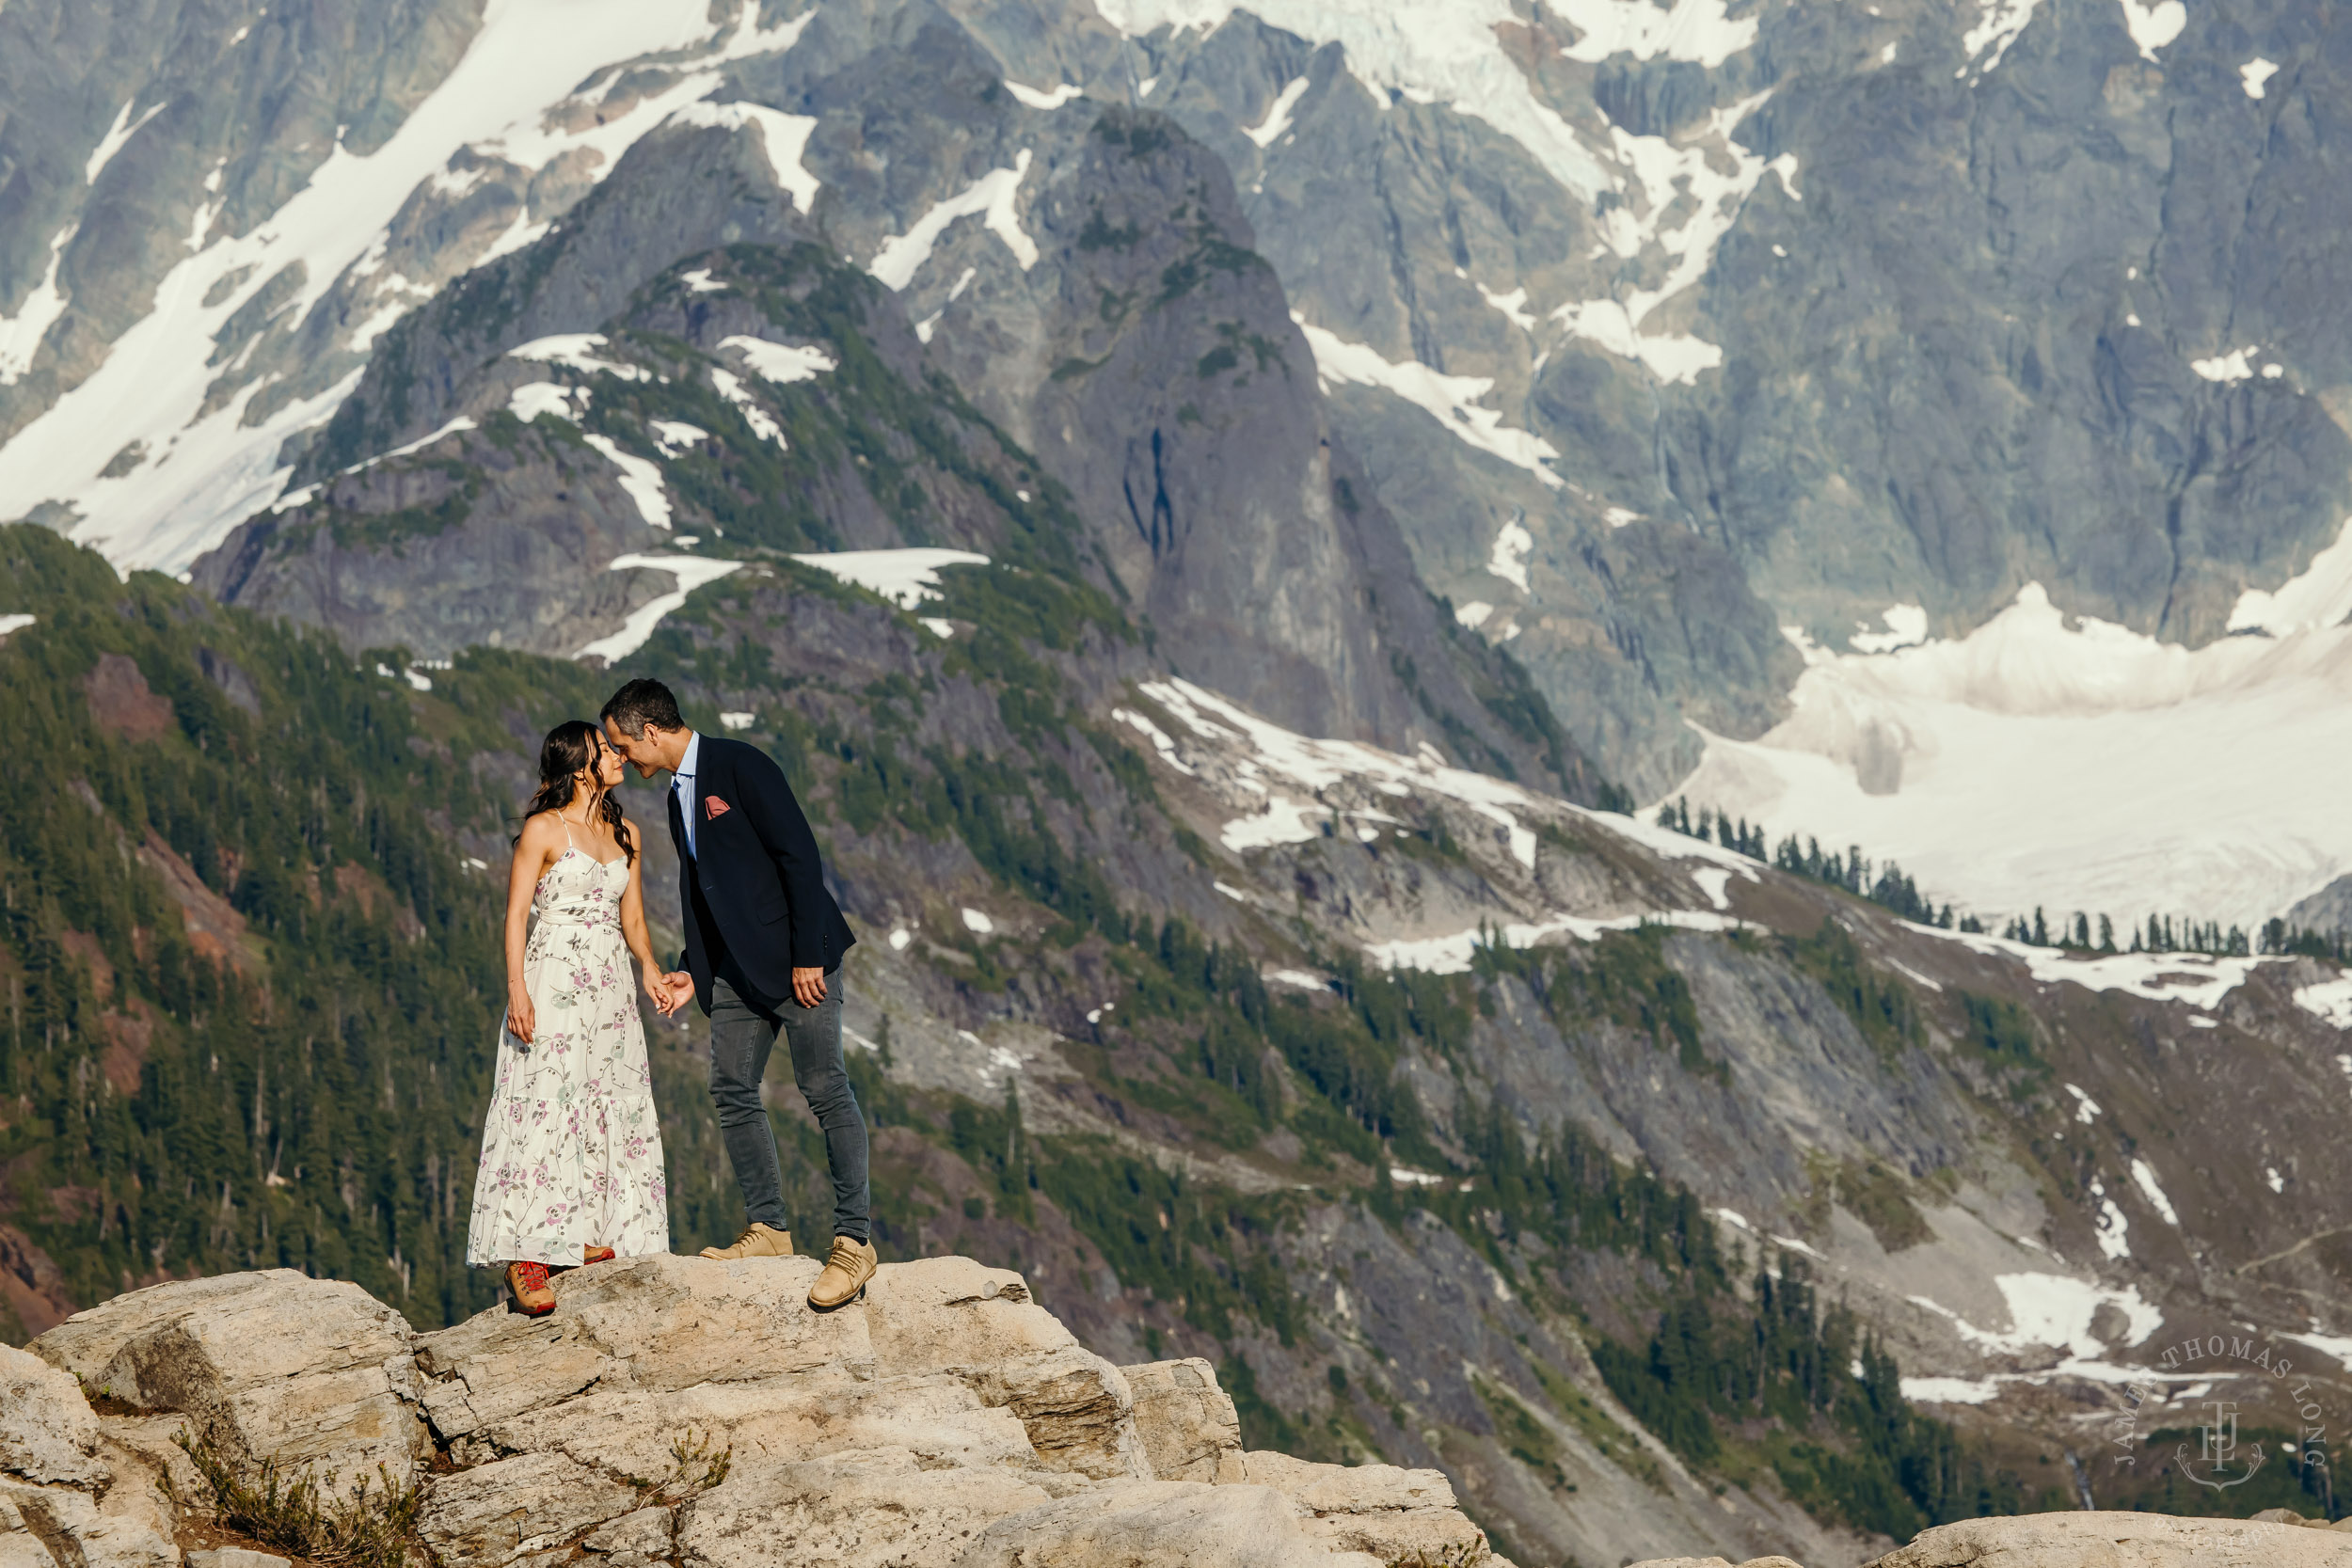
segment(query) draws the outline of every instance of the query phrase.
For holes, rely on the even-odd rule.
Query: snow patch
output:
[[[2241,594],[2226,623],[2230,631],[2260,630],[2275,637],[2309,630],[2322,630],[2341,626],[2352,617],[2352,519],[2347,519],[2334,543],[2315,554],[2308,568],[2275,593],[2250,589]]]
[[[2153,1167],[2143,1159],[2136,1158],[2131,1163],[2131,1174],[2141,1194],[2168,1226],[2178,1228],[2180,1224],[2176,1212],[2160,1186]]]
[[[719,716],[722,727],[731,732],[738,732],[749,729],[756,721],[756,713],[750,711],[736,710],[732,711],[722,711]]]
[[[387,451],[343,468],[341,472],[345,475],[358,473],[386,461],[408,456],[435,444],[448,436],[478,428],[475,420],[460,414],[427,435]]]
[[[658,448],[665,458],[675,458],[708,439],[708,433],[694,425],[682,421],[655,419],[647,422]]]
[[[2093,1178],[2088,1190],[2097,1205],[2093,1219],[2096,1242],[2103,1255],[2110,1260],[2118,1260],[2130,1257],[2127,1216],[2107,1194],[2101,1180]]]
[[[2249,98],[2258,100],[2265,98],[2268,80],[2279,71],[2280,67],[2268,59],[2258,56],[2242,65],[2239,71],[2243,88]]]
[[[911,612],[923,601],[943,597],[938,571],[947,565],[987,565],[990,558],[973,552],[934,547],[795,554],[789,559],[824,571],[871,592]]]
[[[618,555],[608,565],[608,570],[650,569],[672,573],[677,584],[673,592],[659,596],[628,614],[621,630],[583,645],[573,657],[599,657],[612,664],[639,651],[666,615],[682,607],[692,591],[739,570],[743,562],[688,556],[632,554]]]
[[[1507,294],[1495,294],[1480,287],[1479,292],[1484,302],[1501,313],[1515,325],[1532,334],[1537,325],[1535,317],[1526,309],[1528,292],[1523,284]]]
[[[134,101],[126,101],[109,128],[86,162],[86,184],[93,185],[103,169],[136,133],[141,128],[162,111],[166,104],[160,102],[151,106],[134,121],[130,118]]]
[[[732,335],[719,341],[721,349],[736,349],[751,371],[775,386],[806,381],[837,369],[837,361],[816,346],[784,344],[746,335]]]
[[[29,367],[44,337],[64,312],[69,298],[57,286],[63,250],[78,232],[78,226],[70,226],[52,238],[49,258],[41,281],[29,292],[14,317],[0,318],[0,386],[13,385]]]
[[[714,388],[723,399],[736,407],[756,437],[774,443],[781,449],[788,450],[788,445],[777,421],[751,396],[739,377],[727,371],[714,367],[709,372]]]
[[[1483,601],[1471,601],[1455,609],[1455,617],[1457,624],[1467,628],[1475,629],[1485,625],[1494,611],[1495,607],[1490,603]]]
[[[1310,841],[1322,837],[1331,819],[1327,810],[1315,801],[1294,802],[1279,795],[1271,797],[1261,814],[1227,821],[1219,834],[1225,847],[1236,851]]]
[[[1527,563],[1533,548],[1533,536],[1521,521],[1516,517],[1501,526],[1492,546],[1486,569],[1489,574],[1512,584],[1524,594],[1529,591]]]
[[[651,373],[644,368],[597,357],[590,351],[607,345],[606,336],[596,332],[554,335],[534,340],[508,351],[508,356],[536,362],[559,365],[586,373],[607,373],[625,381],[651,381]]]
[[[1661,910],[1604,918],[1593,918],[1563,914],[1534,922],[1490,923],[1449,934],[1365,943],[1363,952],[1382,968],[1417,970],[1439,975],[1469,972],[1482,945],[1524,949],[1559,936],[1591,943],[1611,931],[1629,931],[1650,926],[1719,933],[1743,928],[1748,924],[1731,916],[1706,911]],[[1804,1243],[1774,1236],[1775,1241],[1804,1251]]]
[[[801,161],[809,138],[818,122],[815,118],[790,115],[765,105],[742,102],[721,104],[704,101],[686,105],[670,117],[673,123],[724,129],[753,128],[759,134],[766,157],[780,188],[791,195],[796,208],[804,214],[810,211],[821,187],[819,182],[803,167]],[[815,14],[812,9],[791,24],[794,33]],[[756,10],[759,0],[745,0],[747,14]]]
[[[1384,106],[1394,94],[1414,103],[1445,104],[1518,142],[1551,177],[1581,198],[1590,198],[1611,184],[1607,172],[1564,117],[1535,98],[1526,69],[1507,53],[1498,26],[1521,30],[1526,23],[1508,0],[1097,0],[1096,10],[1130,38],[1147,35],[1160,28],[1213,30],[1239,9],[1317,45],[1341,43],[1350,73]],[[1694,59],[1711,68],[1754,40],[1756,22],[1724,22],[1725,0],[1678,0],[1671,12],[1656,12],[1643,0],[1573,0],[1553,10],[1583,35],[1568,50],[1574,57],[1597,59],[1621,51],[1644,58]]]
[[[2190,361],[2192,372],[2206,380],[2226,385],[2251,379],[2256,372],[2250,361],[2252,356],[2259,352],[2258,344],[2249,346],[2211,357]]]
[[[2157,61],[2155,51],[2174,41],[2185,27],[2186,12],[2183,0],[2155,0],[2150,4],[2142,4],[2137,0],[2117,0],[2123,12],[2126,30],[2144,59]]]
[[[680,278],[686,285],[691,293],[703,293],[725,292],[729,285],[714,279],[708,268],[698,268],[680,273]]]
[[[1171,737],[1148,717],[1124,707],[1114,707],[1110,713],[1114,721],[1136,729],[1151,742],[1161,761],[1175,771],[1185,776],[1197,776],[1197,770],[1183,761]]]
[[[2352,1369],[2352,1337],[2333,1336],[2313,1332],[2301,1334],[2284,1334],[2280,1337],[2308,1346],[2328,1356],[2346,1369]]]
[[[1986,0],[1976,25],[1963,34],[1962,41],[1963,52],[1973,64],[1990,52],[1989,57],[1981,58],[1979,69],[1988,72],[1994,68],[2029,22],[2039,0]],[[1965,65],[1955,75],[1964,78],[1969,71]]]
[[[516,387],[509,396],[508,411],[525,423],[532,422],[543,413],[576,423],[588,402],[589,394],[587,388],[571,388],[548,382],[534,382]],[[580,400],[580,408],[575,411],[570,400],[576,395]]]
[[[36,624],[38,618],[35,614],[18,612],[0,615],[0,638],[4,638],[16,631]]]
[[[1280,90],[1259,125],[1244,128],[1243,134],[1262,150],[1269,147],[1288,130],[1293,113],[1309,86],[1308,78],[1302,75],[1288,82]]]
[[[1882,614],[1882,621],[1888,629],[1883,632],[1869,632],[1865,623],[1857,623],[1857,631],[1847,638],[1850,647],[1862,654],[1882,654],[1925,642],[1928,636],[1928,618],[1924,608],[1917,605],[1899,604],[1887,608]]]
[[[1005,87],[1017,101],[1033,109],[1047,111],[1055,110],[1083,95],[1084,89],[1075,84],[1063,83],[1049,91],[1033,88],[1007,77],[1003,80]]]
[[[1528,431],[1504,426],[1501,412],[1476,405],[1494,389],[1491,377],[1446,375],[1414,360],[1392,363],[1368,345],[1348,342],[1294,312],[1313,354],[1319,379],[1327,392],[1333,383],[1378,387],[1423,409],[1451,434],[1471,447],[1532,473],[1548,485],[1557,487],[1564,483],[1544,465],[1561,454],[1549,442]]]
[[[2293,992],[2293,999],[2297,1006],[2322,1019],[2332,1027],[2341,1030],[2352,1029],[2352,976],[2344,976],[2335,980],[2300,988]]]
[[[585,443],[607,457],[621,471],[620,487],[630,497],[646,525],[668,531],[672,526],[672,512],[659,467],[651,461],[624,451],[607,436],[590,433],[583,437]]]
[[[981,911],[965,906],[960,911],[962,922],[967,929],[977,934],[992,934],[995,927],[993,919]]]
[[[1330,986],[1327,978],[1310,972],[1288,968],[1279,968],[1266,973],[1264,977],[1267,981],[1313,991],[1327,991]]]
[[[2081,1088],[2070,1082],[2061,1085],[2076,1101],[2075,1121],[2085,1125],[2090,1125],[2102,1112],[2100,1106]]]
[[[957,195],[936,204],[903,235],[886,239],[866,270],[895,292],[903,291],[930,255],[940,236],[959,218],[982,215],[984,226],[1009,247],[1025,272],[1034,265],[1040,254],[1034,242],[1019,225],[1014,200],[1032,160],[1032,150],[1022,149],[1012,167],[994,169]]]
[[[2101,1359],[2109,1347],[2093,1334],[2091,1324],[2101,1307],[2112,1306],[2125,1315],[2126,1326],[2116,1347],[2142,1344],[2162,1326],[2162,1309],[2142,1298],[2135,1285],[2116,1290],[2074,1277],[2042,1273],[2001,1274],[1994,1279],[2008,1307],[2011,1327],[2006,1334],[1980,1330],[1940,1306],[1934,1308],[1952,1322],[1962,1338],[1988,1353],[2016,1354],[2037,1346],[2065,1351],[2069,1359],[2053,1370],[2113,1382],[2137,1373],[2108,1365]],[[1915,1304],[1934,1306],[1919,1297],[1911,1297]]]
[[[1614,156],[1645,199],[1640,204],[1629,198],[1599,215],[1603,247],[1624,260],[1634,260],[1655,244],[1672,263],[1657,288],[1631,290],[1619,298],[1567,302],[1552,313],[1572,334],[1623,357],[1637,359],[1662,382],[1692,384],[1698,372],[1723,364],[1721,348],[1687,334],[1643,334],[1639,328],[1657,309],[1700,281],[1711,265],[1714,251],[1767,173],[1774,174],[1791,200],[1802,200],[1793,183],[1798,166],[1793,153],[1766,159],[1732,139],[1731,131],[1769,98],[1769,90],[1712,112],[1704,130],[1685,144],[1610,127]],[[1670,214],[1688,212],[1677,229],[1663,227]],[[1728,173],[1717,170],[1719,161],[1732,166]]]

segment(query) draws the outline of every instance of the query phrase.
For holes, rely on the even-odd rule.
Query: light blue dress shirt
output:
[[[698,763],[700,736],[698,732],[690,732],[690,739],[674,778],[673,788],[676,795],[683,823],[687,848],[690,858],[697,858],[695,846],[696,825],[696,789],[694,781]]]

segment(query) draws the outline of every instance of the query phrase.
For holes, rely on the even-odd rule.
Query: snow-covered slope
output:
[[[2039,585],[2028,586],[2010,609],[1960,640],[1929,640],[1916,607],[1890,608],[1884,632],[1859,628],[1847,654],[1804,644],[1807,661],[1788,720],[1752,743],[1709,735],[1705,762],[1681,787],[1690,801],[1767,824],[1774,836],[1796,832],[1899,861],[1935,896],[1984,913],[2107,911],[2121,927],[2154,912],[2253,927],[2352,867],[2352,817],[2344,803],[2352,767],[2352,540],[2346,533],[2280,591],[2246,593],[2230,617],[2236,634],[2191,651],[2095,619],[2064,617]]]
[[[887,0],[811,8],[799,0],[489,0],[457,62],[363,153],[335,147],[258,220],[202,169],[193,227],[162,236],[151,309],[102,348],[82,322],[76,257],[124,182],[145,178],[182,111],[110,93],[69,160],[94,204],[56,222],[0,307],[0,387],[22,403],[68,362],[90,367],[0,448],[0,513],[36,513],[130,566],[179,570],[281,493],[305,434],[328,420],[394,325],[473,266],[523,250],[662,126],[755,134],[791,207],[902,296],[921,341],[978,397],[1029,324],[997,270],[1040,268],[1033,209],[1050,198],[1055,155],[1111,103],[1168,113],[1226,163],[1327,390],[1333,422],[1461,626],[1523,662],[1576,742],[1613,777],[1903,862],[1939,895],[1994,913],[2032,907],[2258,922],[2352,865],[2329,797],[2339,736],[2341,562],[2265,593],[2310,556],[2352,502],[2352,451],[2325,390],[2352,377],[2352,347],[2280,255],[2331,243],[2308,218],[2327,148],[2244,161],[2332,78],[2275,4],[2226,24],[2174,5],[2047,6],[1883,7],[1826,33],[1802,6],[1581,0],[1527,12],[1497,0],[976,0],[956,8],[953,82],[1009,95],[1018,130],[993,151],[943,129],[941,180],[871,150],[906,130],[850,65],[908,14]],[[1929,150],[1962,122],[1988,148],[1981,167],[2061,171],[1995,193]],[[2295,212],[2292,245],[2223,244]],[[1943,233],[1931,266],[1903,245]]]
[[[0,449],[0,491],[21,509],[46,500],[72,509],[71,536],[102,548],[119,567],[178,571],[281,492],[291,468],[278,454],[288,436],[324,422],[357,383],[363,357],[385,329],[455,272],[521,247],[553,220],[521,212],[503,231],[463,234],[437,259],[437,278],[420,281],[385,269],[389,228],[410,204],[454,204],[497,166],[529,177],[564,160],[592,185],[633,142],[676,115],[701,124],[723,65],[791,47],[808,16],[762,29],[757,0],[726,12],[702,0],[492,0],[463,59],[386,144],[360,157],[338,145],[304,185],[255,230],[230,237],[202,223],[156,291],[153,309],[110,346],[103,365]],[[259,411],[256,403],[289,372],[253,363],[269,336],[298,333],[340,284],[344,295],[319,321],[294,375],[314,380],[323,366],[349,367],[328,383]],[[796,166],[797,149],[764,126],[771,162],[796,165],[785,183],[814,189]],[[10,362],[32,356],[21,324],[4,341]],[[267,317],[257,325],[250,308],[266,293]],[[659,86],[622,68],[643,65]]]

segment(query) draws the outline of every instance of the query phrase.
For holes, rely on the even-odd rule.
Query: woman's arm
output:
[[[524,958],[531,907],[537,884],[554,855],[553,844],[562,834],[549,813],[528,819],[516,843],[510,867],[509,891],[504,934],[508,1000],[506,1020],[508,1032],[521,1044],[531,1044],[535,1027],[535,1014],[524,977]]]
[[[662,1015],[668,1016],[679,1005],[668,982],[670,978],[652,949],[645,918],[642,882],[643,852],[630,859],[628,879],[619,910],[624,941],[640,966],[643,988]]]

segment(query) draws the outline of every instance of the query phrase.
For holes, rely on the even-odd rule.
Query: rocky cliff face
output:
[[[1666,26],[1608,0],[1508,16],[1439,7],[1389,30],[1346,5],[885,3],[771,18],[759,6],[715,17],[684,1],[565,27],[550,9],[17,16],[4,55],[28,109],[8,124],[6,429],[42,418],[0,475],[126,559],[178,567],[274,492],[280,444],[326,418],[398,318],[572,222],[636,145],[732,124],[767,147],[788,200],[754,177],[741,213],[694,177],[629,198],[634,232],[575,258],[569,286],[524,290],[546,321],[586,331],[662,265],[729,237],[815,237],[892,278],[967,393],[1061,473],[1039,383],[1095,356],[1061,341],[1089,309],[1104,351],[1122,318],[1040,246],[1038,226],[1092,212],[1064,184],[1104,106],[1168,115],[1197,149],[1222,236],[1263,256],[1283,293],[1219,319],[1299,358],[1291,312],[1332,396],[1329,415],[1246,416],[1258,440],[1176,463],[1216,429],[1182,420],[1175,361],[1055,384],[1089,426],[1080,499],[1152,551],[1154,511],[1196,498],[1218,522],[1184,559],[1196,613],[1236,582],[1281,605],[1302,653],[1361,687],[1353,590],[1308,587],[1358,549],[1313,467],[1355,454],[1423,578],[1486,639],[1510,641],[1581,743],[1647,795],[1686,772],[1698,749],[1679,717],[1737,736],[1769,727],[1800,667],[1781,625],[1832,647],[1906,603],[1939,635],[1968,631],[2036,580],[2065,609],[2195,645],[2223,633],[2241,589],[2277,587],[2332,538],[2346,502],[2342,347],[2307,279],[2328,245],[2328,55],[2292,7],[2232,17],[2095,0],[1964,14],[1883,7],[1859,40],[1807,4],[1685,4]],[[1273,554],[1233,524],[1266,507],[1306,519]],[[111,350],[141,320],[140,356],[174,370],[144,377]],[[1200,319],[1186,360],[1216,353],[1216,321]]]

